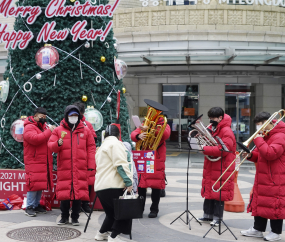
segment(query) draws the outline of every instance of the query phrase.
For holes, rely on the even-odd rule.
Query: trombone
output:
[[[273,113],[269,119],[251,136],[248,140],[242,143],[238,142],[237,143],[243,150],[239,153],[233,161],[227,168],[214,184],[213,183],[212,190],[215,192],[219,192],[236,171],[238,171],[239,168],[242,164],[247,158],[252,151],[257,147],[255,145],[250,151],[249,148],[248,148],[250,144],[256,136],[258,134],[261,132],[263,133],[263,136],[265,136],[285,117],[285,110],[283,109],[282,109],[277,112]],[[221,186],[216,190],[214,189],[215,185],[219,182],[231,166],[234,164],[238,157],[240,157],[244,152],[248,153],[245,158],[241,161],[239,165],[235,167],[235,169],[229,176]],[[267,126],[268,125],[274,120],[277,115],[279,115],[280,116],[278,120],[275,123],[273,128],[269,130],[264,130]]]

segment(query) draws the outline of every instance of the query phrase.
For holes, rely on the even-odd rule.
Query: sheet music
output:
[[[141,124],[141,122],[138,116],[137,115],[133,115],[132,118],[133,121],[136,127],[137,127],[138,129]]]
[[[199,142],[197,138],[188,138],[188,141],[190,146],[192,150],[201,150],[201,148],[199,144]]]

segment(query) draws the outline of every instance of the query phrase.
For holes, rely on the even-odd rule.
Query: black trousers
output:
[[[61,214],[62,218],[66,218],[67,219],[69,218],[70,200],[62,200],[60,204]],[[81,200],[73,200],[72,203],[72,211],[71,218],[73,219],[77,219],[79,218],[79,214],[81,209]]]
[[[257,231],[265,232],[267,224],[267,221],[268,219],[257,216],[255,216],[254,219],[254,229],[259,230]],[[283,220],[281,219],[277,219],[279,220],[270,220],[271,229],[273,233],[280,234],[282,234]]]
[[[221,205],[220,207],[220,202],[216,200],[209,199],[205,199],[204,202],[203,208],[204,212],[204,218],[212,219],[217,220],[221,217],[222,218],[223,218],[224,204],[223,200],[222,202],[221,200]]]
[[[157,214],[159,212],[159,208],[160,196],[161,189],[152,189],[152,190],[151,196],[152,204],[150,208],[151,213],[152,212],[156,212]],[[144,198],[144,206],[145,208],[146,195],[147,189],[145,188],[140,188],[139,186],[138,191],[139,196],[143,196]]]
[[[100,233],[104,233],[108,231],[116,231],[119,235],[120,233],[127,234],[131,234],[132,222],[132,220],[116,220],[114,217],[114,206],[113,199],[118,198],[123,195],[124,192],[123,189],[109,189],[105,190],[97,191],[97,194],[104,210],[106,215],[106,216],[100,230]]]

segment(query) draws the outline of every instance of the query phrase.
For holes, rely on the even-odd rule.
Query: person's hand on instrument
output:
[[[145,132],[148,130],[148,126],[139,126],[140,129]]]
[[[127,190],[130,194],[133,189],[133,186],[128,186],[130,187],[125,187],[124,191]]]
[[[138,138],[141,140],[144,140],[146,138],[147,134],[147,133],[144,132],[144,133],[139,134]]]
[[[252,157],[252,153],[246,153],[246,152],[244,152],[242,154],[243,159],[247,156],[247,159],[250,159]],[[248,156],[247,155],[248,155]]]
[[[63,143],[63,139],[60,138],[58,141],[58,145],[61,146]]]
[[[203,152],[204,150],[204,146],[206,145],[200,145],[201,149],[201,151],[199,151],[199,153],[204,154]]]
[[[49,128],[52,133],[53,131],[56,127],[54,125],[50,125]]]
[[[260,137],[264,138],[263,137],[263,135],[261,134],[257,134],[254,139]]]

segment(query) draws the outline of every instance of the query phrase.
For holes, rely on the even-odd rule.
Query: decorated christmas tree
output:
[[[31,116],[36,107],[45,107],[48,112],[48,124],[59,125],[63,117],[65,107],[75,102],[81,101],[85,102],[85,106],[94,106],[90,108],[92,119],[98,138],[97,146],[101,141],[101,132],[109,124],[117,121],[116,115],[117,109],[117,92],[121,90],[120,107],[120,121],[122,133],[122,140],[129,141],[128,114],[122,79],[126,72],[126,66],[123,61],[116,59],[118,43],[113,35],[112,24],[113,13],[119,4],[119,0],[110,5],[107,0],[80,1],[68,0],[21,0],[16,3],[16,7],[13,7],[13,1],[4,0],[0,1],[0,13],[7,17],[15,16],[14,32],[6,32],[5,24],[1,23],[0,30],[0,39],[5,42],[8,50],[8,59],[7,68],[4,74],[4,80],[0,84],[0,118],[1,122],[0,133],[1,142],[0,168],[23,168],[23,145],[21,141],[23,128],[19,122],[10,130],[12,123],[24,116]],[[100,119],[100,112],[102,115],[103,123]]]

